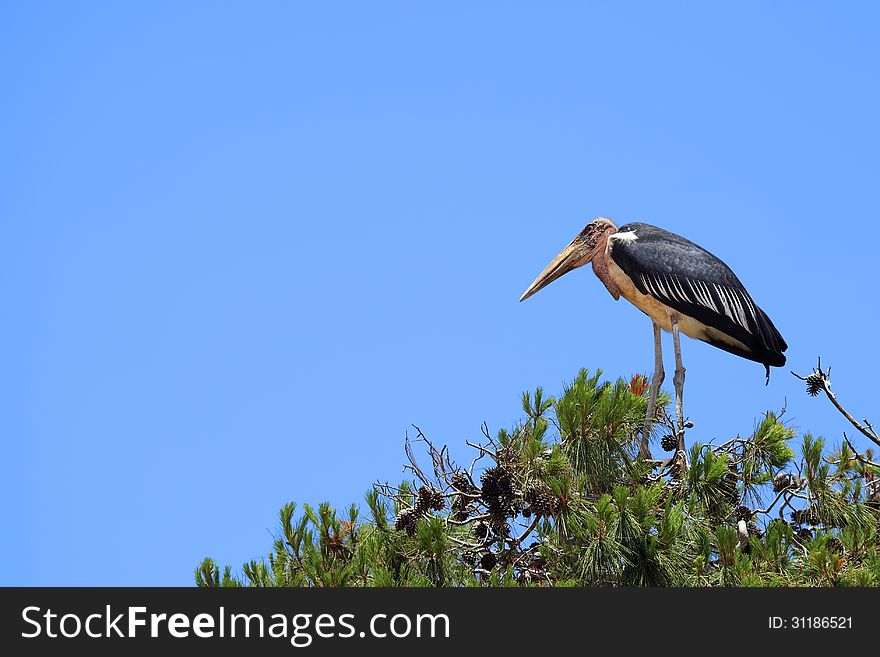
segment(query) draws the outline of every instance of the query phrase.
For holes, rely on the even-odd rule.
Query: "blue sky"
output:
[[[403,435],[413,422],[464,460],[483,420],[494,431],[519,419],[519,392],[540,385],[555,393],[584,366],[622,377],[652,368],[651,322],[626,302],[615,303],[588,269],[568,275],[522,305],[516,300],[545,264],[594,216],[655,223],[701,244],[729,263],[789,341],[789,367],[775,370],[767,388],[761,366],[686,340],[686,411],[696,423],[691,439],[705,441],[749,432],[763,411],[786,406],[791,424],[838,441],[846,426],[825,401],[808,398],[788,370],[807,372],[820,354],[831,366],[835,389],[857,416],[880,417],[876,402],[876,260],[880,134],[878,10],[867,3],[703,3],[176,3],[7,2],[0,11],[0,217],[0,400],[2,540],[0,585],[189,585],[196,564],[205,554],[235,566],[268,551],[283,502],[358,502],[373,480],[401,477]],[[667,335],[667,373],[673,368]]]

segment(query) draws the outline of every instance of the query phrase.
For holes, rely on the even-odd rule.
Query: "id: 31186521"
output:
[[[774,629],[852,629],[852,617],[818,616],[794,616],[786,618],[771,615],[768,619],[768,628]]]

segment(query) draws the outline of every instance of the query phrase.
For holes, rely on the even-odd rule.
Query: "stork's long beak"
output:
[[[586,264],[590,261],[589,249],[581,235],[578,235],[572,242],[555,257],[522,295],[520,301],[525,300],[549,284],[570,271]]]

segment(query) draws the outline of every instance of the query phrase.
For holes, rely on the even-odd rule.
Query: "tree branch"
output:
[[[807,383],[808,393],[814,396],[820,389],[827,397],[839,412],[856,428],[871,441],[880,447],[880,438],[869,422],[865,421],[866,426],[856,420],[843,406],[837,399],[836,395],[830,390],[830,366],[825,372],[821,368],[821,359],[819,359],[817,367],[806,377],[801,376],[792,371],[791,373],[797,378]]]

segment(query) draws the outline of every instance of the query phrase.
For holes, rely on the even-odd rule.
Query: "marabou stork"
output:
[[[738,356],[764,364],[769,382],[769,366],[784,366],[787,345],[770,319],[753,300],[738,278],[723,261],[689,240],[654,226],[642,223],[629,223],[618,228],[611,220],[601,217],[589,223],[562,252],[558,254],[528,288],[519,300],[524,300],[569,271],[591,262],[595,273],[616,301],[622,296],[651,318],[653,324],[655,363],[646,416],[646,429],[654,413],[658,392],[665,377],[661,349],[661,329],[672,333],[676,367],[674,378],[678,432],[678,452],[684,452],[684,427],[682,404],[685,369],[682,363],[679,333],[698,339]],[[646,430],[642,433],[641,452],[649,458]]]

